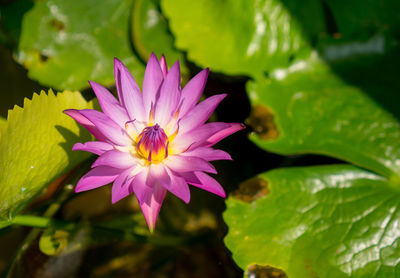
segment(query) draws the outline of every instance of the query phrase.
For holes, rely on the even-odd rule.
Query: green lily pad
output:
[[[349,165],[332,165],[328,166],[289,168],[270,171],[259,176],[260,181],[266,184],[269,192],[249,202],[243,201],[243,192],[238,192],[227,200],[227,209],[223,216],[229,227],[229,232],[224,242],[232,252],[236,263],[245,270],[254,265],[263,265],[281,269],[290,277],[396,277],[399,267],[400,245],[400,211],[399,184],[395,184],[385,178]]]
[[[154,52],[159,58],[163,54],[165,55],[170,65],[172,65],[176,60],[180,60],[181,72],[183,76],[188,75],[189,71],[185,63],[183,54],[174,47],[173,42],[173,38],[168,28],[168,25],[165,17],[160,10],[160,0],[137,0],[134,1],[132,17],[131,18],[133,43],[136,50],[142,59],[146,61],[149,59],[151,53]]]
[[[171,0],[161,0],[161,6],[163,11],[168,17],[171,29],[175,35],[177,48],[187,51],[188,58],[203,67],[209,66],[212,70],[229,74],[258,76],[264,72],[277,67],[285,67],[290,64],[293,56],[307,56],[310,52],[307,39],[296,19],[292,17],[285,4],[277,0],[230,0],[226,1],[220,0],[201,0],[197,1]],[[291,4],[289,9],[300,9],[302,5],[313,11],[318,11],[313,13],[313,24],[316,30],[324,31],[324,22],[319,1],[306,1],[295,5]]]
[[[250,138],[260,147],[266,150],[282,154],[297,154],[310,153],[326,155],[341,159],[374,171],[387,177],[399,180],[400,166],[400,124],[394,117],[356,87],[351,86],[334,75],[326,65],[314,57],[311,61],[300,61],[285,69],[278,69],[271,73],[271,78],[249,83],[247,87],[253,110],[248,122],[256,131]]]
[[[68,91],[54,95],[51,89],[47,95],[43,90],[40,95],[34,94],[31,100],[25,99],[23,108],[16,106],[8,113],[7,126],[0,142],[0,220],[10,220],[35,196],[56,178],[72,169],[84,160],[88,158],[89,154],[84,152],[72,152],[71,148],[77,142],[89,141],[92,137],[86,130],[78,125],[73,119],[62,113],[64,109],[73,108],[78,109],[93,108],[93,104],[86,101],[79,92],[72,92]]]
[[[133,0],[106,0],[102,1],[90,0],[72,0],[68,1],[58,0],[47,0],[45,1],[36,1],[33,8],[24,16],[20,41],[16,60],[27,68],[29,77],[38,81],[43,84],[54,88],[75,90],[88,87],[87,80],[93,80],[107,86],[114,83],[113,67],[114,57],[118,57],[131,70],[140,85],[144,70],[144,66],[133,53],[130,47],[129,36],[129,15]]]

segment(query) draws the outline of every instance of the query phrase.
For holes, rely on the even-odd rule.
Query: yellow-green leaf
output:
[[[16,106],[9,111],[7,126],[0,142],[0,220],[11,220],[15,214],[28,204],[30,200],[56,178],[70,170],[89,156],[86,152],[72,152],[70,148],[76,143],[90,140],[91,136],[85,129],[81,127],[72,119],[63,113],[64,109],[73,108],[78,109],[93,108],[93,104],[86,101],[79,92],[66,91],[55,96],[51,89],[47,95],[43,90],[40,94],[34,94],[31,100],[25,99],[23,108]]]

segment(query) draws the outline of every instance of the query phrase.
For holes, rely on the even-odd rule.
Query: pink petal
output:
[[[147,196],[152,194],[153,188],[148,186],[146,183],[148,172],[147,170],[144,170],[135,175],[135,176],[130,186],[131,190],[133,191],[137,198],[139,202],[139,204],[141,204],[146,200]]]
[[[186,151],[190,146],[190,149],[194,149],[201,145],[210,144],[207,140],[213,136],[213,135],[218,133],[223,130],[230,128],[231,124],[219,122],[213,122],[211,123],[207,123],[196,129],[185,133],[181,133],[179,132],[175,139],[170,143],[172,149],[177,149],[182,151]]]
[[[120,104],[114,96],[105,88],[95,82],[88,81],[96,95],[99,102],[101,108],[106,115],[122,127],[124,127],[125,123],[130,120],[130,119],[126,111]]]
[[[121,169],[112,168],[104,166],[100,166],[95,168],[91,170],[80,179],[77,184],[75,190],[75,192],[80,192],[89,190],[103,186],[110,183],[114,181],[117,176],[121,173]]]
[[[123,169],[130,168],[136,164],[135,160],[129,152],[123,152],[116,150],[113,149],[106,152],[97,158],[95,162],[93,163],[92,168],[94,167],[101,166],[109,166],[114,168]]]
[[[173,174],[169,169],[166,169],[171,179],[171,180],[170,184],[161,184],[166,188],[173,194],[184,201],[185,203],[189,203],[190,201],[190,190],[184,178],[181,177]]]
[[[221,94],[219,95],[215,95],[206,99],[197,105],[184,116],[179,122],[179,132],[182,133],[195,129],[206,122],[220,102],[226,97],[226,94]]]
[[[175,112],[179,102],[180,96],[180,84],[181,80],[179,60],[171,68],[168,73],[164,81],[161,86],[159,96],[156,102],[155,113],[155,122],[163,126],[168,123]]]
[[[161,164],[152,164],[150,168],[150,172],[149,173],[154,184],[157,182],[163,186],[172,193],[187,203],[190,201],[190,191],[188,186],[184,179],[174,175],[168,168]]]
[[[164,165],[160,164],[151,164],[148,177],[147,184],[151,186],[158,182],[160,183],[169,185],[171,183],[171,179],[166,170]]]
[[[94,110],[87,109],[79,110],[80,113],[93,123],[104,136],[115,144],[123,146],[131,145],[132,143],[131,139],[126,133],[124,129],[123,129],[116,123],[104,114],[98,111]]]
[[[203,159],[207,161],[224,160],[232,160],[231,156],[226,152],[221,150],[211,148],[207,147],[199,147],[194,149],[180,154],[182,156],[187,156],[198,157]]]
[[[163,53],[162,55],[159,62],[159,63],[163,74],[164,80],[167,75],[168,71],[168,67],[166,61],[166,59]]]
[[[226,197],[226,194],[222,186],[213,178],[206,174],[202,172],[196,172],[192,173],[184,173],[183,175],[186,181],[190,184],[197,187],[210,192],[224,198]]]
[[[122,104],[125,108],[131,120],[145,121],[147,119],[144,108],[142,95],[138,86],[135,80],[132,76],[128,69],[123,65],[121,61],[115,58],[114,63],[114,68],[116,84],[119,98]]]
[[[200,72],[194,77],[189,81],[183,89],[181,95],[181,101],[182,105],[180,111],[180,116],[183,116],[196,105],[200,98],[204,90],[208,76],[209,72],[209,71],[208,67]]]
[[[161,84],[164,78],[160,65],[155,54],[153,52],[150,56],[145,72],[143,82],[143,89],[142,87],[143,95],[143,102],[145,110],[145,115],[147,119],[152,105],[156,103],[156,98]]]
[[[157,221],[160,209],[166,193],[166,189],[162,186],[158,184],[156,184],[152,192],[147,196],[145,201],[141,203],[140,204],[143,213],[150,231],[153,232]]]
[[[80,110],[72,109],[69,109],[62,111],[66,114],[71,117],[87,129],[97,140],[102,141],[107,141],[107,139],[98,129],[95,125],[84,116],[80,113]]]
[[[130,185],[134,177],[131,177],[130,174],[132,172],[132,168],[129,168],[121,173],[115,180],[112,187],[112,204],[113,204],[124,198],[130,194],[132,193],[132,191],[130,187]]]
[[[169,157],[163,161],[166,166],[172,170],[179,173],[180,172],[203,171],[216,174],[217,172],[214,166],[205,160],[197,157],[183,156],[178,155],[169,156]]]
[[[76,143],[72,148],[73,151],[77,151],[78,150],[90,152],[95,154],[100,155],[107,151],[114,149],[112,148],[114,147],[110,144],[106,142],[94,141],[90,141],[83,144],[81,143]]]
[[[245,126],[243,124],[239,123],[231,123],[229,128],[224,129],[217,132],[207,140],[207,142],[203,145],[207,147],[212,146],[217,143],[221,140],[230,135],[240,130],[245,128]]]

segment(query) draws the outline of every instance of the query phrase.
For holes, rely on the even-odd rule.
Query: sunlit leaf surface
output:
[[[162,9],[168,17],[171,29],[176,37],[176,46],[180,49],[187,51],[189,59],[204,67],[208,66],[213,70],[223,72],[227,74],[260,75],[265,71],[280,66],[288,66],[293,55],[305,55],[309,53],[308,43],[297,21],[289,14],[288,10],[282,2],[273,0],[272,1],[240,0],[219,1],[205,0],[188,2],[181,0],[162,0],[161,5]],[[307,1],[308,7],[312,10],[320,11],[320,4],[314,1]],[[322,26],[320,13],[315,13],[314,26]]]
[[[335,75],[316,57],[309,61],[300,61],[286,69],[280,69],[272,72],[271,78],[248,84],[248,91],[253,107],[253,112],[248,121],[257,132],[250,137],[257,145],[267,150],[284,154],[290,154],[313,153],[327,155],[348,161],[392,178],[396,179],[400,172],[400,125],[395,118],[384,110],[373,100],[356,87],[347,84]],[[275,138],[267,135],[276,130]]]
[[[269,194],[258,198],[251,202],[246,202],[236,199],[234,195],[228,199],[224,218],[232,230],[224,240],[233,253],[235,261],[245,270],[254,264],[268,265],[284,270],[288,277],[396,277],[399,268],[400,214],[399,190],[400,186],[370,172],[352,166],[340,165],[332,165],[274,170],[260,175],[260,179],[267,183]]]
[[[52,91],[47,94],[42,91],[40,95],[34,94],[31,100],[25,99],[23,108],[16,106],[9,112],[7,126],[0,142],[0,219],[9,220],[25,206],[36,195],[57,177],[71,169],[87,158],[89,154],[82,152],[72,152],[71,149],[74,143],[92,140],[90,134],[69,117],[61,112],[65,109],[70,108],[82,109],[87,108],[93,108],[92,104],[85,101],[79,92],[72,92],[68,91],[54,95]]]

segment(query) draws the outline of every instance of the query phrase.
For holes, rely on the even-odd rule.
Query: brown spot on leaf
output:
[[[234,198],[241,200],[245,202],[251,202],[263,196],[268,195],[269,191],[267,187],[267,183],[265,180],[258,177],[254,177],[240,184],[238,189],[232,193]]]
[[[45,62],[49,59],[49,57],[41,53],[40,52],[39,57],[40,62],[44,63]]]
[[[65,24],[62,22],[56,19],[51,19],[49,23],[51,27],[55,28],[57,31],[61,31],[65,29]]]
[[[248,275],[249,278],[287,278],[287,276],[284,272],[283,270],[275,268],[270,266],[266,266],[254,264],[249,267],[247,271]]]
[[[246,120],[246,124],[248,124],[261,139],[274,139],[278,137],[279,133],[277,129],[276,125],[274,121],[274,115],[271,110],[267,107],[262,105],[256,105],[252,110],[249,118]]]

